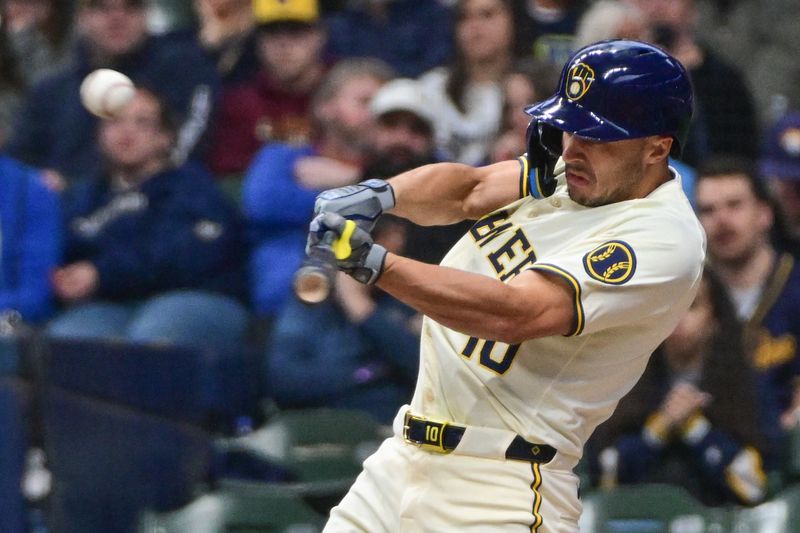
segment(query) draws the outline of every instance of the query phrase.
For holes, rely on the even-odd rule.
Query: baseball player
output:
[[[325,191],[318,198],[308,246],[319,246],[328,231],[336,234],[337,267],[362,282],[374,284],[425,314],[418,383],[410,406],[403,406],[394,422],[394,434],[365,462],[363,471],[331,516],[325,531],[536,532],[577,532],[581,507],[573,468],[580,459],[584,442],[640,377],[654,348],[669,334],[694,297],[702,272],[706,238],[666,158],[680,151],[692,112],[692,92],[685,70],[675,59],[652,45],[624,40],[602,42],[579,50],[564,67],[556,95],[525,110],[531,117],[527,153],[518,159],[478,168],[452,163],[423,166],[387,180],[369,180],[358,185]],[[464,219],[479,219],[438,265],[423,264],[387,252],[372,241],[369,230],[375,217],[387,211],[424,225],[447,224]]]

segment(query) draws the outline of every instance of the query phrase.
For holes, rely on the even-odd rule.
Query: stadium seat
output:
[[[355,410],[322,408],[279,411],[264,427],[244,437],[227,440],[220,445],[229,450],[246,451],[282,466],[292,473],[295,483],[291,486],[317,511],[324,514],[342,497],[360,471],[363,460],[376,450],[382,440],[390,434],[387,428],[381,425],[365,412]]]
[[[164,511],[178,508],[192,499],[198,486],[206,481],[209,473],[211,452],[211,437],[194,425],[179,423],[128,408],[124,406],[90,398],[50,386],[44,395],[43,408],[45,447],[54,482],[52,501],[52,530],[67,533],[103,533],[111,531],[122,533],[135,531],[139,514],[146,508]]]
[[[48,344],[44,368],[48,384],[88,397],[125,406],[146,413],[179,422],[203,425],[226,409],[219,379],[212,354],[193,349],[170,345],[149,345],[99,340],[51,339]]]
[[[202,533],[216,533],[225,531],[225,499],[215,494],[206,494],[196,499],[184,507],[175,511],[160,513],[153,511],[146,511],[141,518],[138,533],[179,533],[183,532]]]
[[[656,484],[622,486],[608,490],[592,492],[583,499],[584,510],[581,519],[581,533],[703,533],[707,531],[729,531],[731,519],[728,510],[720,508],[706,508],[689,495],[684,489],[675,486]]]
[[[795,533],[800,531],[800,486],[792,486],[779,493],[769,500],[755,507],[738,509],[735,513],[732,531],[736,532],[759,533]]]
[[[233,449],[248,449],[284,464],[294,471],[300,481],[330,480],[355,477],[360,471],[363,460],[374,451],[387,435],[386,429],[364,412],[355,410],[322,408],[318,409],[281,411],[262,428],[242,438],[229,440],[227,445]]]
[[[786,459],[783,471],[787,480],[792,481],[800,480],[800,427],[795,427],[788,432],[788,435],[786,449]]]
[[[14,337],[0,334],[0,376],[13,376],[17,374],[19,365],[19,357],[18,353],[17,342]]]
[[[25,516],[26,507],[20,489],[24,466],[25,454],[27,448],[25,419],[23,414],[28,395],[20,384],[9,378],[1,378],[0,383],[0,531],[7,533],[20,533],[27,530]]]
[[[314,533],[320,531],[323,520],[322,516],[316,513],[294,492],[279,485],[232,482],[222,484],[218,490],[200,497],[182,509],[166,513],[145,512],[140,522],[139,533],[222,533],[236,531],[243,531],[265,533]]]

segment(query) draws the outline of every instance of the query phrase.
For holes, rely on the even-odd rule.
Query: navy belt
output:
[[[430,420],[407,413],[405,417],[403,436],[407,442],[438,453],[448,453],[453,451],[458,445],[466,431],[466,427]],[[556,449],[550,445],[533,443],[529,442],[517,435],[512,441],[505,452],[506,459],[539,463],[546,463],[552,460],[556,453]]]

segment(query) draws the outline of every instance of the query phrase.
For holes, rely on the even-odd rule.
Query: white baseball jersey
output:
[[[583,445],[598,424],[610,416],[620,398],[632,388],[643,372],[652,351],[670,333],[693,300],[700,280],[705,252],[705,235],[681,188],[679,175],[643,198],[589,208],[571,201],[562,177],[554,195],[541,201],[526,197],[479,220],[445,257],[441,265],[507,280],[530,268],[564,278],[574,290],[575,319],[571,335],[532,339],[515,346],[467,336],[426,318],[422,330],[420,376],[410,408],[415,414],[464,425],[510,429],[530,441],[555,446],[565,466],[572,467],[581,457]]]

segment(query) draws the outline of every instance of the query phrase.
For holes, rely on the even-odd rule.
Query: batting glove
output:
[[[530,195],[537,199],[546,198],[554,193],[557,183],[554,171],[556,163],[561,152],[561,132],[534,119],[530,123],[527,130],[527,153],[523,156],[527,159],[529,167],[528,174]]]
[[[347,219],[355,221],[359,226],[367,231],[371,231],[378,217],[384,212],[394,207],[395,203],[394,191],[388,182],[380,179],[370,179],[354,185],[324,191],[317,196],[314,211],[317,215],[324,212],[334,212]]]
[[[333,232],[337,236],[331,247],[336,261],[337,268],[362,283],[367,284],[375,283],[383,271],[387,251],[382,246],[375,244],[369,232],[359,226],[352,220],[347,219],[338,213],[328,212],[323,212],[312,220],[309,233],[307,250],[311,253],[317,246],[324,245],[328,232]]]

